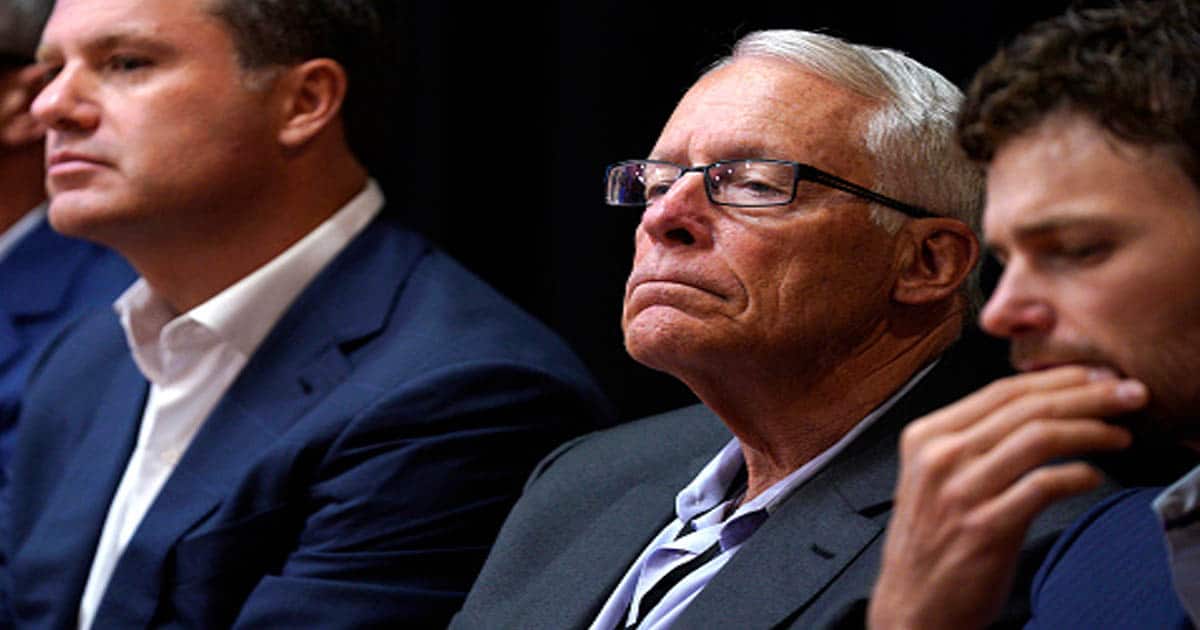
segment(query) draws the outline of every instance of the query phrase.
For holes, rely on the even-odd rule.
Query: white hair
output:
[[[736,42],[732,54],[714,64],[713,70],[745,57],[769,57],[795,63],[811,73],[881,103],[866,121],[865,146],[875,166],[876,182],[859,182],[891,197],[967,223],[975,234],[979,235],[983,202],[983,174],[979,167],[966,158],[956,140],[956,117],[963,98],[962,92],[939,73],[894,50],[853,44],[829,35],[796,30],[771,30],[751,33]],[[873,203],[872,216],[878,224],[894,233],[903,222],[903,214]],[[983,302],[977,268],[970,275],[964,289],[974,313]]]

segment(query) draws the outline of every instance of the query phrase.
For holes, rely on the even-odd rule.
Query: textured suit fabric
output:
[[[37,357],[53,336],[70,322],[90,311],[108,309],[119,294],[132,283],[136,275],[123,259],[112,251],[92,243],[58,235],[43,218],[31,231],[23,236],[0,262],[0,489],[7,483],[9,465],[16,435],[15,427],[28,376]],[[7,498],[0,490],[0,533],[7,520]],[[8,614],[0,597],[0,620],[6,619]]]
[[[114,299],[136,279],[133,271],[116,253],[89,242],[63,237],[52,230],[43,219],[37,227],[23,237],[9,254],[0,260],[0,466],[7,464],[12,448],[13,428],[28,375],[38,353],[63,326],[89,310],[110,308]]]
[[[579,362],[560,340],[419,237],[379,217],[308,286],[271,332],[197,434],[130,540],[97,611],[94,628],[193,627],[439,627],[459,606],[524,478],[541,456],[571,436],[608,422],[607,405]],[[13,467],[11,528],[5,543],[8,566],[6,586],[20,628],[72,628],[105,514],[133,447],[148,387],[132,361],[116,317],[107,315],[82,321],[55,342],[33,375]]]
[[[697,405],[601,432],[569,443],[543,461],[505,524],[496,545],[452,628],[587,628],[628,568],[657,532],[674,517],[674,497],[732,436],[710,409]],[[898,434],[908,421],[960,398],[996,375],[961,349],[952,353],[830,464],[783,502],[686,609],[676,623],[678,628],[799,628],[860,626],[876,574],[896,479]],[[1056,536],[1084,507],[1073,502],[1044,515],[1031,533],[1023,566],[1036,567]],[[1021,617],[1023,602],[1015,600],[1011,611]]]
[[[1034,583],[1031,599],[1033,612],[1029,628],[1064,628],[1119,629],[1148,628],[1164,629],[1193,627],[1173,588],[1165,538],[1151,503],[1163,488],[1146,488],[1121,492],[1105,501],[1083,517],[1065,533],[1048,556]]]

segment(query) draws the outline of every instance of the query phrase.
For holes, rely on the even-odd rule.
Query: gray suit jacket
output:
[[[562,446],[539,465],[503,529],[462,610],[452,622],[451,628],[587,628],[643,548],[674,516],[674,497],[732,436],[723,424],[707,407],[696,405],[580,438]],[[960,349],[945,356],[935,369],[829,465],[788,497],[686,609],[675,626],[679,628],[802,628],[859,626],[878,568],[897,472],[897,439],[908,421],[960,398],[997,375]],[[1027,582],[1056,535],[1097,498],[1093,495],[1057,506],[1042,516],[1032,530],[1009,614],[1019,619],[1027,608]]]

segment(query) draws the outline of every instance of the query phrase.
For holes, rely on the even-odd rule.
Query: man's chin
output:
[[[658,318],[648,317],[644,314],[627,323],[624,328],[624,343],[627,353],[636,361],[647,367],[680,377],[679,372],[687,366],[699,360],[711,343],[710,339],[698,334],[696,328],[671,318]]]
[[[66,236],[93,241],[112,246],[111,238],[129,218],[129,213],[122,212],[119,205],[104,197],[84,191],[70,191],[55,194],[48,206],[48,221],[55,231]]]
[[[93,208],[93,204],[88,202],[84,194],[71,191],[63,193],[56,193],[49,203],[48,208],[48,220],[51,226],[55,231],[68,236],[85,238],[90,224],[94,222],[96,213],[100,210]]]

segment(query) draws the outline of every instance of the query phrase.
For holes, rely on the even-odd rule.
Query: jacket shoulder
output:
[[[1105,628],[1132,627],[1190,627],[1173,588],[1163,534],[1150,504],[1162,488],[1137,488],[1123,491],[1113,495],[1082,516],[1057,541],[1035,579],[1031,599],[1033,616],[1029,627],[1082,627]]]

